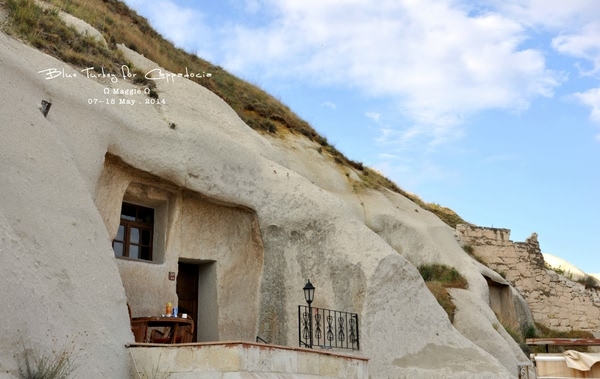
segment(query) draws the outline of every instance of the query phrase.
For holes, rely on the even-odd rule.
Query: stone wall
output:
[[[179,347],[162,345],[134,344],[127,346],[133,363],[131,378],[159,377],[180,379],[189,378],[234,379],[270,378],[275,379],[281,378],[290,379],[309,379],[324,378],[328,379],[345,378],[365,379],[369,378],[368,358],[340,354],[316,349],[291,348],[282,346],[237,341],[237,342],[187,344]]]
[[[470,245],[473,249],[472,254],[477,257],[488,266],[502,275],[523,295],[530,307],[535,321],[551,328],[563,331],[574,330],[583,330],[597,333],[600,329],[600,292],[596,289],[588,289],[583,284],[576,282],[545,267],[544,259],[535,232],[524,242],[514,242],[510,240],[510,230],[497,228],[475,227],[464,225],[458,225],[456,229],[458,241],[464,246]]]

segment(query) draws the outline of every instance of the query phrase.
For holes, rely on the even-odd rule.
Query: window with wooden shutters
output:
[[[121,219],[116,238],[113,241],[113,248],[116,257],[124,257],[143,260],[152,261],[152,247],[154,223],[154,209],[133,204],[122,202]]]

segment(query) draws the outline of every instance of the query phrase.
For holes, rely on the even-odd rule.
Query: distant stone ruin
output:
[[[514,242],[510,240],[510,229],[476,227],[462,224],[456,227],[457,238],[461,244],[472,248],[472,254],[485,264],[505,277],[522,295],[526,300],[530,308],[535,321],[543,325],[560,331],[579,330],[589,331],[598,334],[600,330],[600,290],[593,288],[588,288],[583,284],[569,278],[567,273],[562,275],[546,267],[535,232],[524,242]]]

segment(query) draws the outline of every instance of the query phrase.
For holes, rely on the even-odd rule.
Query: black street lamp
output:
[[[314,294],[315,288],[312,284],[308,278],[307,282],[303,289],[306,302],[308,303],[309,324],[310,338],[310,342],[309,347],[312,348],[313,346],[313,331],[312,314],[311,303],[313,302],[314,298]]]

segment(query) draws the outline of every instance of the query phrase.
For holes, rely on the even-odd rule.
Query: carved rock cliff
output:
[[[82,378],[125,378],[130,364],[125,345],[133,341],[126,304],[131,290],[144,290],[144,281],[127,280],[133,271],[146,275],[147,293],[133,304],[134,312],[150,312],[175,293],[175,283],[165,278],[181,259],[192,259],[210,250],[209,260],[216,261],[217,293],[235,300],[215,302],[215,338],[243,339],[258,335],[276,344],[297,345],[297,305],[305,303],[301,289],[308,277],[318,288],[314,306],[356,312],[360,316],[361,349],[356,353],[370,358],[369,368],[372,378],[508,378],[516,376],[516,364],[527,359],[501,327],[490,306],[490,288],[485,278],[503,279],[468,256],[454,239],[454,230],[400,194],[364,187],[355,172],[318,153],[317,145],[293,134],[281,139],[262,136],[245,125],[229,106],[205,88],[178,77],[174,82],[158,81],[158,92],[163,104],[151,104],[144,95],[115,95],[113,89],[132,89],[130,81],[91,80],[65,64],[0,33],[0,105],[0,269],[2,337],[0,341],[0,366],[7,375],[18,373],[19,358],[25,349],[50,352],[65,344],[74,344]],[[144,196],[173,205],[165,212],[164,261],[142,267],[116,258],[111,245],[117,231],[120,202],[128,197]],[[459,308],[454,326],[420,278],[416,265],[437,262],[455,266],[469,281],[469,289],[451,292]],[[72,75],[49,80],[39,72],[51,67]],[[157,66],[131,51],[125,53],[140,67]],[[53,103],[46,118],[38,109],[42,99]],[[234,297],[245,279],[251,295]],[[121,100],[134,100],[134,105],[119,104]],[[198,251],[181,251],[195,245]],[[186,225],[199,233],[185,232]],[[218,244],[226,238],[230,245]]]

